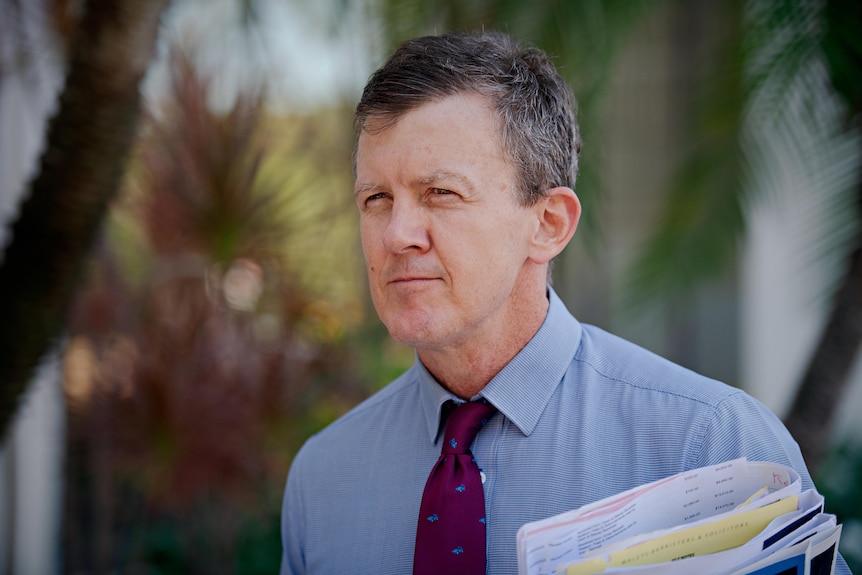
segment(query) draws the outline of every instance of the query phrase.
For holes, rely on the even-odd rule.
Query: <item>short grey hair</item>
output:
[[[356,109],[354,119],[357,133],[367,130],[369,120],[373,121],[376,129],[382,129],[395,123],[406,113],[426,103],[462,92],[473,92],[487,97],[500,120],[502,150],[515,167],[518,175],[518,200],[524,206],[534,205],[549,189],[562,186],[575,188],[581,142],[576,117],[576,102],[571,89],[558,72],[547,54],[535,48],[524,46],[509,35],[497,32],[474,33],[455,33],[417,38],[403,43],[369,79]]]

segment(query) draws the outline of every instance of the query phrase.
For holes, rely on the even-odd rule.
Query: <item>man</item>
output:
[[[442,522],[442,515],[425,507],[438,467],[456,455],[441,455],[441,444],[457,443],[447,427],[451,405],[477,399],[490,406],[484,427],[468,442],[474,462],[463,469],[480,480],[485,512],[479,519],[487,547],[477,554],[472,547],[450,544],[452,561],[480,555],[476,572],[516,573],[516,532],[524,523],[557,514],[674,473],[743,456],[790,465],[813,487],[799,450],[783,426],[767,409],[739,390],[699,376],[594,327],[579,324],[548,285],[549,266],[575,233],[581,208],[573,190],[580,144],[571,91],[542,52],[524,48],[502,33],[423,37],[403,44],[368,82],[356,111],[355,196],[370,288],[375,308],[394,339],[416,348],[417,362],[410,370],[307,442],[294,461],[287,482],[283,511],[283,573],[404,573],[425,568],[426,531]],[[470,491],[467,479],[459,483],[457,492]],[[438,572],[467,572],[457,567]]]

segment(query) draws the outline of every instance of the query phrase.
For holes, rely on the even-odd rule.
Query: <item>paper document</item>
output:
[[[800,539],[806,532],[810,545],[835,525],[824,520],[822,496],[811,489],[802,492],[799,476],[791,469],[779,464],[738,459],[716,465],[688,471],[637,487],[614,496],[550,518],[525,524],[517,533],[519,575],[627,573],[674,575],[690,573],[728,575],[756,562],[765,561],[780,550],[793,547],[810,561],[812,551],[802,549]]]

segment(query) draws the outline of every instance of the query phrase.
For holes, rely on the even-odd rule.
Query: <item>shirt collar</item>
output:
[[[462,401],[444,388],[423,365],[417,354],[413,368],[418,382],[421,406],[427,424],[430,440],[435,443],[440,430],[440,423],[443,405],[449,400]]]
[[[553,289],[549,288],[549,306],[547,315],[540,329],[522,350],[492,379],[478,395],[485,398],[518,427],[521,432],[528,436],[532,433],[553,394],[571,363],[581,339],[581,325],[570,313]],[[420,390],[420,399],[430,439],[434,443],[439,435],[442,407],[448,400],[461,401],[438,383],[422,364],[417,355],[414,367]]]

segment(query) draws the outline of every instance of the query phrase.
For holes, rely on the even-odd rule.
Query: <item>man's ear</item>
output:
[[[531,243],[529,256],[531,261],[540,265],[549,262],[563,250],[573,236],[577,227],[581,212],[581,207],[579,199],[573,190],[567,187],[558,187],[549,190],[533,207],[537,218],[537,227]]]

